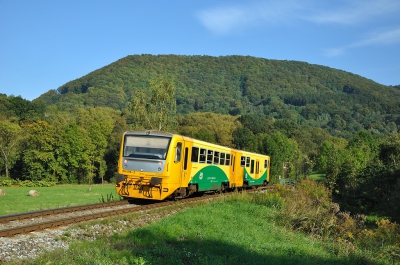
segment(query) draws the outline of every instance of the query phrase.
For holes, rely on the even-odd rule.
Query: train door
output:
[[[190,156],[191,147],[190,143],[186,141],[184,141],[183,158],[182,177],[181,187],[188,187],[188,182],[190,181],[191,167],[191,158],[190,160],[191,154]]]
[[[174,186],[170,188],[176,189],[180,187],[181,187],[182,180],[183,160],[183,151],[184,149],[183,142],[180,138],[178,141],[174,141],[173,145],[171,149],[171,153],[172,157],[170,158],[169,173],[169,183]]]
[[[227,154],[227,160],[226,158],[227,163],[229,160],[229,164],[230,172],[229,171],[230,178],[230,187],[237,187],[236,180],[234,164],[235,158],[235,153],[233,152],[230,153],[232,154]]]
[[[240,152],[232,152],[231,155],[231,172],[232,170],[231,176],[232,176],[235,187],[242,187],[243,185],[243,171],[241,167],[240,166],[240,158],[241,160]]]
[[[260,175],[260,163],[259,159],[256,159],[255,162],[255,179],[259,179]]]
[[[182,140],[184,141],[178,141],[176,144],[175,151],[174,166],[175,170],[174,171],[174,175],[176,175],[178,179],[178,183],[179,187],[187,187],[189,182],[191,169],[190,154],[190,143],[186,141]]]

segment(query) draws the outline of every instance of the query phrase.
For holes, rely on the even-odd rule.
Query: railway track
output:
[[[86,205],[45,210],[5,216],[0,217],[0,237],[11,237],[16,235],[25,234],[32,232],[55,228],[81,222],[118,215],[121,215],[136,212],[145,211],[150,209],[159,208],[175,204],[176,201],[167,201],[155,202],[145,201],[140,204],[131,204],[126,200],[119,201]],[[187,198],[178,201],[180,203],[187,203],[214,198],[222,195],[220,194],[209,194],[204,196]],[[248,192],[266,190],[271,188],[271,186],[252,190],[248,190]]]
[[[51,209],[31,212],[2,216],[0,216],[0,224],[2,224],[14,221],[18,221],[26,219],[30,219],[39,217],[43,217],[58,214],[62,214],[80,211],[95,209],[127,204],[129,201],[114,201],[116,202],[99,203],[86,205],[66,207]]]
[[[25,213],[0,217],[0,237],[11,237],[16,235],[25,234],[32,232],[55,228],[81,222],[118,215],[149,210],[175,204],[175,201],[166,201],[150,203],[146,201],[146,204],[138,205],[131,204],[127,201],[119,201],[117,202],[97,204],[46,210],[42,211]],[[218,195],[209,195],[209,196],[189,198],[178,201],[185,203],[208,199]],[[99,211],[99,208],[104,208],[104,210]],[[70,214],[71,216],[65,217],[66,214]],[[90,212],[94,210],[97,212]]]

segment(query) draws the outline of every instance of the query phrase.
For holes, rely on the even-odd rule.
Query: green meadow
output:
[[[348,252],[333,242],[321,240],[303,233],[286,228],[276,222],[276,214],[279,208],[273,206],[277,201],[268,202],[251,199],[241,196],[234,198],[221,199],[213,202],[203,203],[191,208],[184,209],[173,215],[160,219],[136,229],[127,229],[121,233],[115,233],[111,236],[103,236],[94,241],[83,241],[71,243],[69,249],[61,249],[45,253],[35,260],[14,262],[18,264],[110,264],[126,265],[131,264],[144,265],[148,264],[161,265],[191,264],[205,265],[224,264],[228,265],[235,264],[261,265],[268,264],[309,264],[313,265],[330,264],[391,264],[389,260],[378,260],[372,253],[355,250]],[[129,217],[119,217],[129,223]]]
[[[75,226],[85,230],[84,235],[98,234],[96,240],[92,241],[73,237],[68,227],[59,239],[70,242],[69,248],[46,252],[34,260],[16,260],[9,264],[112,264],[125,265],[132,264],[145,265],[149,264],[162,265],[190,264],[201,265],[247,264],[252,265],[267,264],[397,264],[400,260],[398,256],[399,249],[397,245],[400,239],[399,226],[386,220],[381,220],[376,229],[357,228],[356,220],[342,212],[332,212],[331,203],[327,189],[313,181],[302,181],[292,190],[278,185],[276,190],[263,193],[234,193],[230,196],[222,196],[216,199],[186,205],[179,202],[165,208],[150,210],[142,214],[138,213],[123,215],[81,223]],[[107,194],[115,192],[112,185],[92,186],[90,193],[86,186],[61,186],[37,189],[40,193],[38,197],[28,197],[29,188],[10,188],[6,192],[18,191],[20,196],[29,201],[19,201],[20,204],[30,204],[38,198],[36,205],[41,201],[48,203],[41,205],[38,209],[66,206],[88,203],[96,203]],[[110,228],[115,232],[101,234],[105,227]],[[7,204],[14,202],[10,199]],[[58,196],[54,196],[57,189]]]
[[[89,190],[89,185],[60,185],[49,187],[0,187],[6,193],[4,196],[0,196],[0,216],[8,215],[17,213],[35,211],[63,207],[98,203],[111,197],[115,200],[120,200],[115,190],[115,185],[111,184],[106,184],[104,185],[91,185]],[[34,197],[28,195],[30,190],[35,190],[40,194]]]

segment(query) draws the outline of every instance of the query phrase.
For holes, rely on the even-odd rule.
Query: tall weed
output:
[[[267,207],[281,209],[284,205],[284,201],[280,194],[275,192],[266,192],[264,193],[254,194],[251,198],[251,202],[255,203],[256,204],[263,205]]]
[[[333,242],[334,253],[347,255],[353,254],[359,249],[363,249],[372,253],[376,256],[385,257],[390,257],[394,262],[400,260],[400,226],[385,219],[376,221],[377,229],[366,229],[364,224],[366,216],[358,214],[352,215],[348,212],[340,211],[339,204],[332,202],[329,191],[323,184],[319,184],[313,181],[303,180],[297,184],[296,189],[288,189],[282,186],[278,186],[278,192],[284,201],[282,209],[276,212],[276,220],[282,225],[291,229],[301,231],[328,242]]]

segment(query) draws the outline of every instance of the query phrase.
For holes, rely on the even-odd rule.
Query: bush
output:
[[[339,204],[332,202],[330,197],[330,193],[326,187],[313,181],[304,180],[297,185],[296,189],[290,190],[278,186],[278,191],[284,202],[282,209],[276,212],[276,220],[281,224],[289,228],[307,233],[324,240],[328,242],[334,242],[334,247],[333,251],[338,254],[352,254],[356,253],[358,247],[374,253],[379,253],[380,258],[384,257],[394,260],[392,261],[400,260],[400,226],[385,219],[376,221],[377,228],[373,229],[366,229],[364,224],[367,216],[360,214],[351,215],[351,213],[346,211],[341,211]]]
[[[2,178],[4,177],[0,178],[0,186],[6,187],[10,187],[13,186],[14,181],[12,179],[8,178]]]
[[[9,187],[15,186],[22,187],[49,187],[54,186],[58,183],[55,182],[43,181],[36,181],[24,180],[22,181],[18,179],[14,180],[14,179],[7,178],[4,178],[0,179],[0,186]]]

